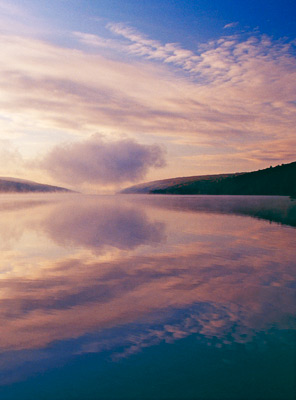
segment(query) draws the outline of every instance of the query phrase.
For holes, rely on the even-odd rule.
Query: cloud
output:
[[[238,26],[238,22],[234,22],[226,24],[223,28],[224,29],[234,28],[234,27]]]
[[[52,150],[49,153],[39,165],[56,178],[61,181],[73,184],[86,183],[104,184],[104,185],[136,181],[144,178],[150,167],[159,168],[165,166],[164,155],[164,151],[160,146],[154,145],[144,145],[130,139],[126,139],[110,142],[106,142],[99,136],[95,136],[89,140],[57,146]]]
[[[111,39],[104,38],[100,36],[93,34],[86,33],[77,31],[78,32],[72,32],[73,35],[82,43],[88,46],[117,49],[118,50],[121,48],[119,44],[115,41]]]
[[[66,48],[26,37],[0,35],[1,54],[0,59],[0,110],[2,131],[9,139],[22,144],[26,142],[26,152],[35,155],[62,141],[71,140],[73,136],[87,138],[95,132],[100,132],[115,141],[124,133],[138,141],[166,142],[169,151],[175,146],[177,156],[172,156],[163,172],[163,176],[233,171],[235,158],[235,171],[265,167],[273,158],[275,164],[295,160],[291,150],[295,143],[295,97],[296,65],[291,43],[276,41],[264,35],[243,36],[237,35],[225,36],[199,46],[195,51],[189,50],[176,43],[162,43],[121,24],[110,24],[109,29],[114,34],[113,39],[77,32],[75,36],[79,42],[80,50]],[[197,158],[187,158],[194,153]],[[217,149],[221,152],[218,158]]]
[[[150,39],[144,36],[136,30],[123,24],[108,23],[107,28],[113,33],[123,37],[133,44],[126,45],[126,49],[130,54],[147,57],[149,59],[161,61],[173,64],[186,70],[190,70],[193,66],[199,60],[199,56],[191,51],[183,48],[176,43],[168,43],[163,45],[159,41]]]

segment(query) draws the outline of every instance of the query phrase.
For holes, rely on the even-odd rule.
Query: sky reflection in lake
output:
[[[296,202],[287,198],[191,196],[84,196],[80,195],[38,196],[3,196],[0,201],[1,217],[0,230],[2,258],[0,268],[0,349],[0,376],[8,397],[10,384],[25,379],[88,354],[108,353],[107,358],[115,363],[141,353],[145,349],[161,347],[161,343],[169,343],[173,347],[190,337],[196,337],[207,346],[216,348],[236,344],[248,345],[259,335],[274,331],[289,332],[295,330],[295,218]],[[285,338],[285,345],[293,346],[293,340]]]

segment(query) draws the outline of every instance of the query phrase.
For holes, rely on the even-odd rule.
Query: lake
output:
[[[1,274],[0,287],[0,399],[21,400],[168,399],[261,399],[295,399],[295,331],[296,201],[285,197],[243,196],[188,196],[126,195],[104,196],[71,194],[25,195],[0,195]]]

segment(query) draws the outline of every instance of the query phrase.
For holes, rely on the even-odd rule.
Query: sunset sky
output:
[[[97,193],[110,191],[145,181],[180,176],[249,171],[296,160],[296,4],[294,0],[94,0],[0,0],[0,122],[1,126],[0,147],[0,176],[17,177]]]

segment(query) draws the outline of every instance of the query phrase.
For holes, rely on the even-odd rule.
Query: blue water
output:
[[[295,224],[296,202],[284,197],[174,196],[61,196],[4,196],[0,201],[1,219],[0,230],[2,262],[0,272],[0,350],[0,399],[6,399],[284,399],[295,399],[295,253],[296,245]]]

